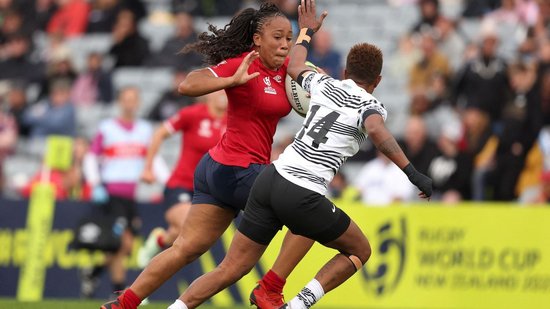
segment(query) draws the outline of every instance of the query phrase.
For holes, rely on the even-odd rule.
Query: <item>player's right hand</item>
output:
[[[140,177],[140,180],[145,183],[150,184],[151,184],[155,183],[156,179],[156,178],[153,171],[149,168],[145,168],[142,173]]]
[[[322,24],[328,13],[327,11],[324,11],[318,19],[316,13],[316,7],[315,0],[301,0],[301,4],[298,7],[298,22],[300,29],[305,28],[310,28],[316,33],[322,25]]]
[[[251,74],[248,73],[248,69],[250,65],[253,61],[259,57],[259,53],[256,51],[251,51],[243,60],[243,61],[233,76],[232,75],[233,81],[232,86],[238,86],[244,84],[250,80],[260,75],[259,71]]]
[[[413,164],[408,164],[403,170],[409,179],[411,183],[413,183],[421,192],[418,197],[430,199],[433,191],[433,182],[431,178],[417,171],[412,165]]]

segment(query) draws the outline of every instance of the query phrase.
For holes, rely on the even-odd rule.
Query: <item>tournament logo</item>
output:
[[[264,89],[264,92],[270,94],[277,94],[276,90],[272,87],[271,81],[269,77],[264,77],[263,80],[266,86]]]
[[[406,243],[407,231],[407,226],[405,218],[401,218],[396,220],[391,220],[381,225],[378,230],[375,236],[379,245],[372,248],[372,255],[375,261],[370,261],[362,269],[362,274],[367,282],[367,290],[375,295],[382,296],[390,293],[396,289],[403,275],[407,254],[407,247]]]
[[[282,79],[283,78],[279,75],[277,75],[274,77],[273,78],[276,82],[281,83]]]

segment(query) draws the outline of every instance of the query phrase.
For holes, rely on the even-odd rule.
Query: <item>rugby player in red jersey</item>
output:
[[[137,262],[140,267],[145,267],[154,256],[164,249],[170,247],[178,235],[182,223],[186,217],[191,205],[191,200],[193,193],[193,175],[196,167],[202,157],[208,150],[216,145],[225,131],[226,123],[227,97],[222,90],[208,94],[204,98],[205,102],[182,108],[178,113],[164,122],[155,132],[147,154],[145,167],[141,175],[141,180],[147,183],[154,183],[156,179],[153,170],[154,160],[163,141],[177,132],[182,132],[180,157],[165,187],[163,204],[166,209],[165,218],[168,225],[167,231],[160,227],[153,229],[142,248],[138,252]]]
[[[154,257],[130,287],[115,300],[103,305],[102,309],[135,309],[141,301],[152,293],[181,268],[195,260],[208,250],[227,228],[238,213],[244,209],[252,185],[257,176],[270,162],[271,146],[278,121],[289,113],[291,108],[286,96],[284,83],[287,72],[287,58],[292,42],[292,33],[290,21],[274,4],[266,2],[257,10],[249,8],[236,15],[226,27],[219,29],[210,25],[210,33],[201,34],[197,43],[187,46],[185,50],[194,50],[204,55],[206,62],[213,66],[191,72],[179,86],[180,93],[190,96],[199,96],[225,88],[229,103],[228,108],[227,129],[220,142],[203,157],[195,170],[192,206],[173,245]],[[277,308],[283,305],[282,291],[286,278],[311,247],[314,242],[310,239],[287,233],[281,251],[273,267],[262,279],[251,295],[251,301],[260,308]]]

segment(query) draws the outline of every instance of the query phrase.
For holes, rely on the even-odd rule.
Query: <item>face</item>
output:
[[[50,95],[50,100],[53,106],[61,106],[69,102],[70,96],[70,89],[68,88],[60,87],[53,89],[53,90]]]
[[[278,16],[267,20],[259,33],[254,34],[253,38],[256,49],[259,53],[261,61],[270,69],[276,69],[282,66],[289,52],[292,41],[292,31],[290,22],[286,17]]]
[[[101,66],[101,64],[102,60],[100,55],[98,54],[93,54],[89,56],[88,61],[88,68],[90,71],[94,71],[99,69]]]
[[[425,125],[423,121],[420,117],[412,117],[407,124],[405,135],[405,140],[408,146],[415,149],[423,145],[426,139],[426,129]]]
[[[133,118],[137,112],[139,105],[140,98],[139,97],[139,91],[134,88],[127,88],[120,93],[118,101],[123,115],[125,115]]]

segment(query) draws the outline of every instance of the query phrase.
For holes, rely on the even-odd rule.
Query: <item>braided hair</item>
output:
[[[208,28],[209,32],[204,32],[199,35],[197,42],[186,45],[181,52],[185,53],[193,51],[203,54],[205,62],[209,65],[215,65],[222,61],[239,55],[251,49],[253,42],[253,35],[260,32],[265,23],[271,18],[279,16],[286,17],[276,5],[270,2],[264,2],[258,10],[251,8],[244,9],[237,15],[222,29],[210,24]]]

